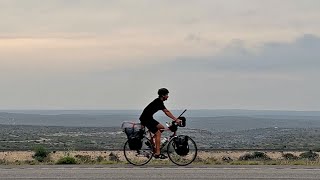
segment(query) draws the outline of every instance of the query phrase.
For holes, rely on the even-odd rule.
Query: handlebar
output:
[[[178,117],[178,119],[182,120],[181,121],[181,124],[178,124],[174,121],[173,120],[171,124],[167,122],[166,121],[166,125],[168,128],[169,129],[173,132],[176,132],[178,127],[185,127],[186,125],[186,118],[182,116],[187,110],[186,108]]]

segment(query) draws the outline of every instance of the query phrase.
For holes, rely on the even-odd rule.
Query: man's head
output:
[[[162,88],[158,90],[158,93],[159,97],[163,99],[163,101],[167,100],[169,96],[168,97],[169,92],[166,88]]]

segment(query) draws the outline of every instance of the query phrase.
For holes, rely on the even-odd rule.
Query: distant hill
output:
[[[231,109],[207,110],[187,110],[184,116],[191,117],[204,117],[227,116],[274,116],[278,117],[285,116],[320,116],[320,111],[293,111],[271,110],[253,110]],[[0,113],[3,112],[13,113],[32,114],[50,115],[73,114],[99,115],[133,115],[138,116],[142,112],[142,108],[141,110],[0,110]],[[184,110],[172,110],[173,114],[178,115]],[[162,112],[159,112],[158,115],[162,115]]]
[[[115,128],[109,127],[72,127],[50,126],[37,126],[15,125],[0,125],[0,150],[32,150],[35,146],[40,145],[52,150],[97,150],[118,149],[122,149],[123,145],[126,140],[126,136],[119,127]],[[193,138],[196,142],[199,149],[263,149],[304,150],[320,150],[320,128],[264,128],[247,130],[230,132],[213,132],[204,130],[184,128],[179,128],[178,134],[186,134]],[[169,136],[170,132],[164,132],[164,136]]]
[[[320,112],[316,111],[267,111],[245,110],[190,110],[185,113],[187,120],[187,127],[190,128],[208,130],[214,132],[226,132],[264,128],[272,128],[276,127],[281,128],[309,128],[320,127]],[[123,121],[138,121],[141,111],[135,110],[10,110],[4,111],[0,111],[0,124],[13,125],[25,125],[48,126],[82,127],[119,127]],[[154,117],[162,123],[164,123],[171,120],[164,116],[162,112],[158,112]],[[179,115],[182,111],[173,111],[174,115]]]

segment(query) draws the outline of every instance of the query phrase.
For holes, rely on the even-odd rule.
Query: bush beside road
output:
[[[261,151],[257,152],[253,151],[199,151],[196,160],[192,163],[195,165],[320,165],[319,153],[311,151],[302,152],[300,151],[290,151],[286,152],[272,151],[267,151],[265,152]],[[5,165],[22,165],[26,164],[35,165],[69,164],[127,164],[122,151],[56,151],[48,152],[48,154],[44,153],[45,158],[39,158],[39,156],[35,156],[35,154],[40,154],[36,151],[43,151],[43,149],[39,148],[34,151],[8,151],[0,152],[0,164]],[[171,164],[170,160],[152,160],[149,164],[162,165]]]

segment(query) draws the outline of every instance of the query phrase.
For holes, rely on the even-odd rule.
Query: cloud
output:
[[[192,33],[188,35],[187,35],[185,39],[185,40],[190,41],[200,41],[203,39],[199,36],[201,35],[194,34]]]
[[[176,60],[169,64],[164,64],[160,65],[171,69],[188,71],[209,71],[215,72],[219,71],[240,72],[280,72],[284,71],[288,72],[292,71],[297,72],[303,72],[313,70],[320,70],[320,38],[311,34],[306,34],[291,43],[266,43],[259,47],[257,51],[253,51],[245,47],[245,42],[237,40],[228,45],[220,52],[214,56],[204,57],[183,57]]]
[[[171,91],[171,97],[167,107],[171,109],[194,108],[233,108],[268,109],[316,110],[320,107],[319,84],[314,82],[319,82],[319,37],[307,34],[290,43],[267,43],[260,46],[258,51],[253,51],[247,48],[245,40],[235,40],[215,56],[186,56],[175,59],[166,58],[165,62],[161,59],[142,64],[132,63],[120,68],[105,70],[101,68],[94,67],[87,71],[74,73],[74,69],[61,73],[56,72],[48,76],[45,72],[31,72],[35,76],[27,76],[21,71],[29,64],[17,65],[22,70],[0,77],[2,87],[0,94],[2,101],[0,107],[37,108],[77,108],[140,109],[156,95],[156,90],[160,87],[168,87]],[[78,68],[76,62],[69,67]]]
[[[95,35],[103,35],[118,31],[128,31],[139,28],[152,33],[162,32],[171,33],[183,32],[185,34],[192,32],[200,32],[210,35],[224,32],[233,38],[242,34],[252,34],[256,36],[263,33],[265,38],[268,33],[275,37],[280,31],[284,32],[278,37],[288,38],[307,30],[311,33],[315,33],[319,32],[319,24],[317,23],[320,16],[318,8],[319,2],[312,0],[298,1],[294,0],[270,1],[257,0],[227,1],[210,0],[204,1],[150,1],[144,0],[137,2],[123,0],[113,1],[103,1],[99,0],[85,1],[64,1],[58,0],[46,1],[30,0],[26,2],[22,2],[18,0],[5,0],[0,2],[0,33],[6,33],[15,35],[26,34],[26,36],[43,34],[58,33],[87,33]]]
[[[47,1],[31,0],[27,1],[13,0],[1,0],[0,5],[0,87],[0,107],[68,107],[139,108],[149,101],[146,97],[153,97],[155,90],[163,86],[171,89],[172,95],[178,103],[176,107],[185,106],[192,108],[244,108],[249,107],[260,108],[297,108],[316,109],[320,107],[319,84],[319,60],[320,13],[318,0],[274,0],[266,1],[262,0],[198,1],[167,0],[155,1],[143,0],[138,2],[122,0],[105,1],[101,0],[72,0],[68,1],[58,0]]]

